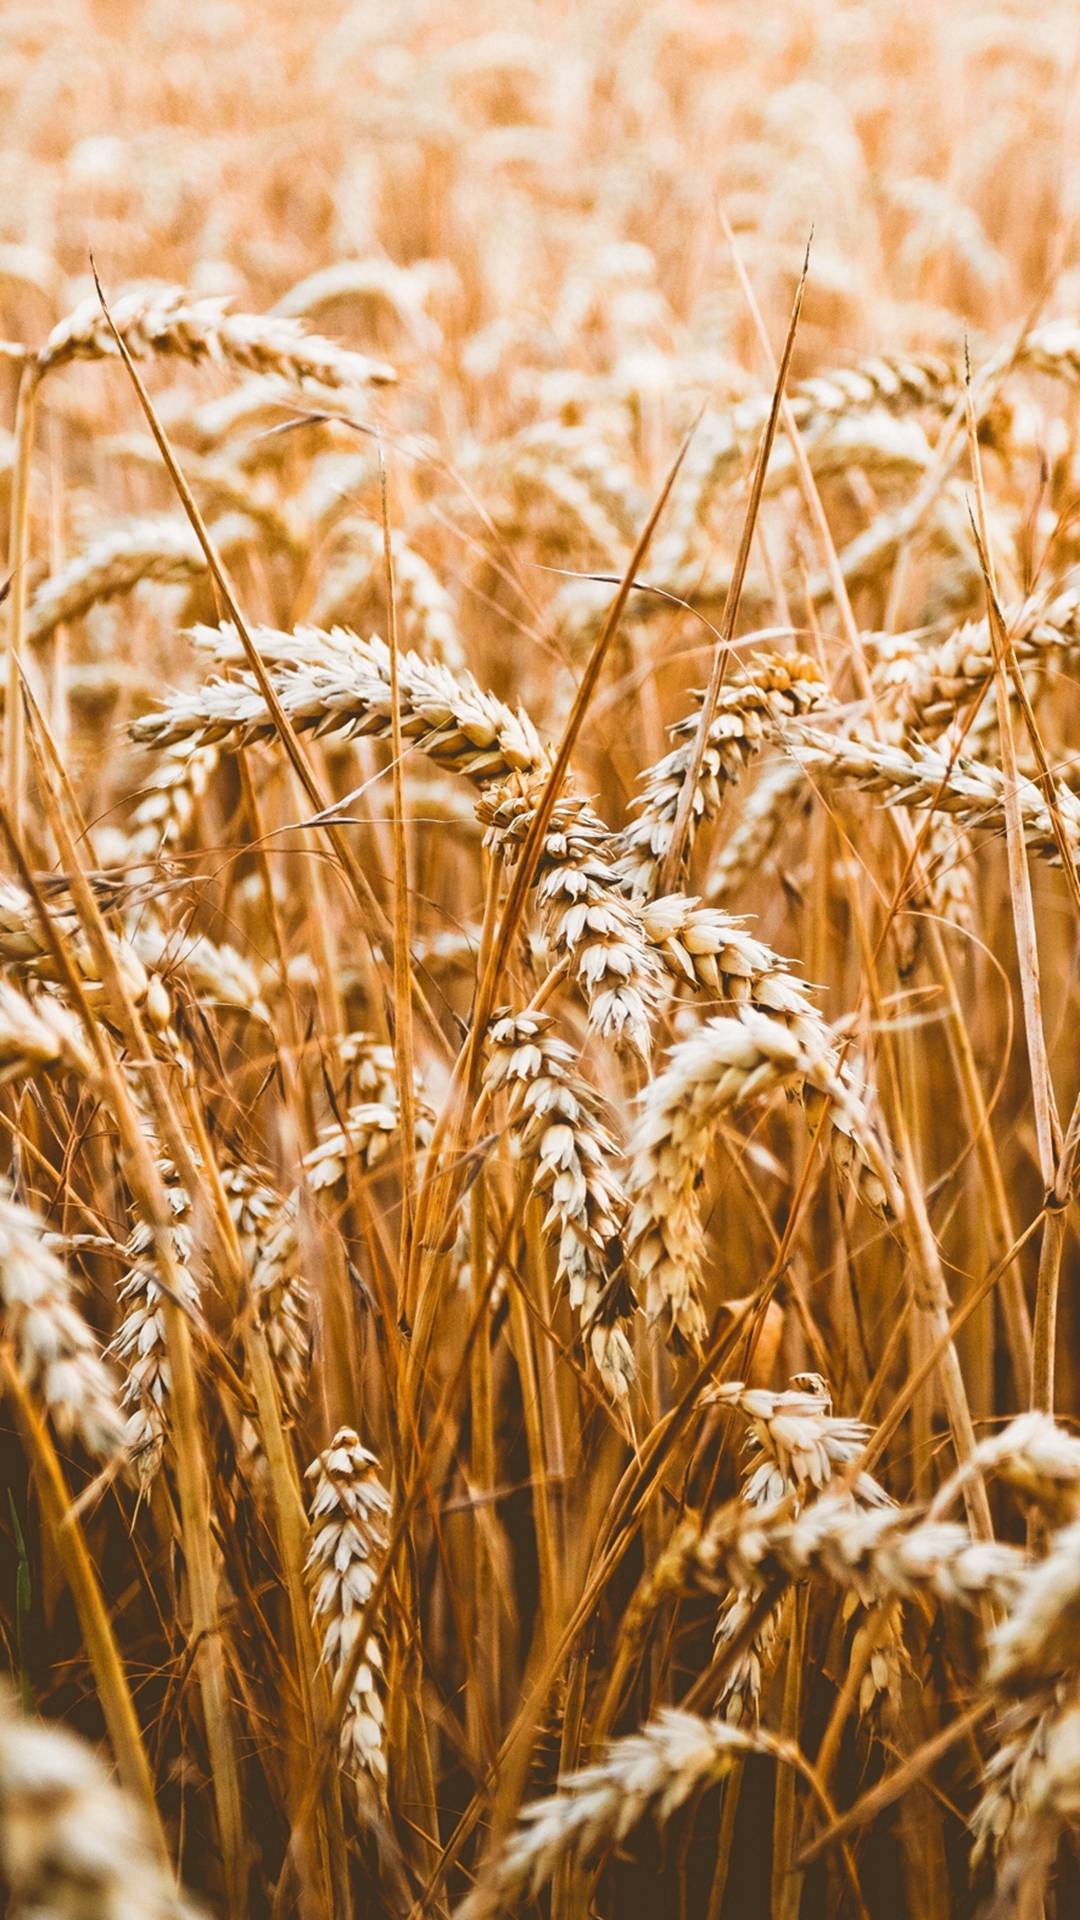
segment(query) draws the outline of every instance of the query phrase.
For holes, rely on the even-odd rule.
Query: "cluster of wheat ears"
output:
[[[1067,151],[1076,31],[1069,9],[763,6],[564,0],[548,8],[62,4],[1,19],[0,506],[8,527],[0,812],[0,1565],[0,1872],[18,1913],[100,1920],[546,1915],[1061,1920],[1080,1898],[1080,1528],[1078,1155],[1080,498],[1080,296]]]

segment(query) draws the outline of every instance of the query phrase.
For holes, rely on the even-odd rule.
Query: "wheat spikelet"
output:
[[[962,625],[938,645],[923,649],[909,636],[877,637],[874,681],[884,694],[884,704],[896,711],[908,733],[931,739],[954,720],[957,708],[966,708],[992,681],[995,668],[992,640],[986,619]],[[1080,589],[1068,587],[1052,596],[1034,596],[1004,611],[1005,622],[1015,656],[1032,694],[1039,693],[1038,683],[1070,669],[1080,645]]]
[[[525,537],[545,555],[581,551],[613,564],[633,544],[643,502],[630,470],[587,428],[546,423],[528,429],[508,444],[491,448],[484,463],[505,498],[495,509],[495,520],[500,529],[518,539]]]
[[[651,1023],[660,998],[660,971],[637,912],[620,893],[611,832],[586,801],[567,796],[556,804],[544,841],[537,870],[537,901],[548,925],[551,945],[558,956],[566,955],[590,1005],[590,1022],[600,1034],[631,1045],[644,1060],[649,1056]],[[485,843],[511,861],[528,834],[538,797],[531,781],[514,777],[484,794],[476,812],[486,826]]]
[[[257,1020],[269,1023],[269,1015],[263,995],[267,984],[254,965],[230,945],[216,943],[203,934],[171,933],[153,920],[141,922],[134,935],[134,949],[141,962],[155,974],[168,976],[178,971],[197,1000],[221,1007],[244,1011]]]
[[[407,268],[379,257],[360,260],[342,260],[308,275],[277,301],[273,313],[290,318],[305,319],[323,307],[345,299],[369,299],[376,296],[388,304],[422,351],[433,355],[441,344],[441,331],[425,307],[435,279],[430,262],[417,262]]]
[[[127,1376],[120,1403],[127,1409],[126,1442],[144,1492],[151,1486],[161,1466],[168,1435],[168,1405],[173,1382],[166,1347],[166,1329],[162,1291],[153,1257],[151,1230],[140,1220],[129,1237],[125,1251],[132,1264],[117,1293],[126,1310],[109,1349],[120,1361]],[[173,1217],[172,1232],[180,1306],[193,1313],[199,1310],[199,1289],[190,1265],[194,1245],[187,1217],[190,1212],[190,1201],[166,1162],[163,1167],[166,1197]]]
[[[393,1047],[377,1041],[372,1034],[362,1030],[355,1030],[341,1037],[337,1049],[338,1057],[347,1074],[350,1093],[362,1095],[365,1100],[394,1106],[397,1098]]]
[[[251,1290],[256,1309],[265,1328],[287,1411],[295,1416],[299,1412],[306,1391],[311,1359],[311,1294],[302,1270],[297,1196],[295,1192],[278,1204],[261,1224],[257,1238],[257,1249],[251,1270]]]
[[[962,755],[947,755],[922,743],[906,748],[830,735],[804,726],[790,728],[785,742],[802,767],[816,779],[888,795],[891,803],[914,807],[931,806],[966,827],[1004,833],[1003,776],[998,768]],[[1030,850],[1055,865],[1061,862],[1052,820],[1042,788],[1023,776],[1018,783],[1018,796],[1025,841]],[[1054,783],[1055,806],[1074,862],[1080,855],[1080,800],[1066,785]]]
[[[178,287],[152,286],[124,291],[110,304],[114,323],[133,359],[162,356],[227,365],[245,371],[301,381],[310,378],[329,388],[352,388],[391,383],[397,378],[392,367],[339,347],[317,335],[308,335],[298,321],[278,316],[257,316],[228,313],[228,301],[220,298],[194,298]],[[35,359],[41,374],[76,360],[118,357],[118,350],[96,295],[92,295],[54,329]]]
[[[856,1461],[871,1431],[860,1422],[832,1416],[829,1388],[819,1375],[798,1376],[789,1392],[772,1393],[733,1382],[716,1390],[713,1399],[739,1412],[749,1422],[745,1446],[750,1458],[743,1472],[742,1501],[748,1509],[765,1509],[787,1500],[789,1512],[798,1513],[808,1496],[821,1492],[836,1474]],[[764,1666],[770,1658],[781,1623],[781,1607],[772,1609],[726,1674],[716,1703],[731,1723],[741,1724],[747,1716],[757,1722]],[[756,1583],[735,1591],[721,1609],[715,1637],[719,1647],[738,1636],[751,1612],[757,1592]],[[863,1506],[892,1506],[886,1494],[868,1474],[860,1474],[851,1497]]]
[[[482,784],[520,772],[542,771],[548,764],[546,752],[530,720],[482,691],[469,674],[456,675],[411,653],[400,659],[402,734],[441,766]],[[383,642],[374,637],[366,642],[338,628],[329,634],[302,628],[293,636],[258,627],[252,635],[261,654],[275,670],[275,687],[293,726],[299,731],[344,731],[387,738],[391,729],[389,654]],[[196,696],[179,698],[158,714],[146,716],[132,726],[133,739],[160,748],[184,742],[191,748],[229,741],[235,746],[273,737],[275,729],[259,694],[247,678],[230,682],[210,681]],[[196,638],[231,658],[238,644],[231,628],[217,631],[197,630]]]
[[[77,1308],[68,1272],[43,1240],[44,1223],[12,1199],[6,1183],[0,1183],[0,1285],[5,1333],[14,1346],[18,1371],[30,1391],[48,1410],[62,1439],[76,1434],[87,1451],[104,1460],[116,1455],[124,1446],[124,1423],[118,1408],[114,1381],[101,1361],[99,1345]]]
[[[6,982],[0,981],[0,1086],[49,1071],[70,1072],[84,1078],[92,1071],[92,1059],[78,1022],[61,1003],[43,993],[32,1003]]]
[[[1027,1741],[1012,1741],[1001,1756],[1008,1771],[976,1813],[983,1816],[979,1838],[984,1840],[990,1820],[1003,1821],[1003,1840],[994,1896],[988,1911],[988,1920],[1005,1920],[1005,1916],[1030,1910],[1030,1901],[1041,1899],[1063,1829],[1080,1819],[1080,1711],[1074,1682],[1068,1704],[1042,1715]]]
[[[1027,1572],[1018,1599],[994,1639],[987,1665],[987,1676],[992,1685],[1019,1692],[1034,1685],[1044,1685],[1074,1670],[1076,1637],[1080,1613],[1080,1522],[1074,1522],[1052,1536],[1047,1556]]]
[[[931,463],[932,450],[923,429],[912,417],[897,417],[879,406],[868,410],[811,415],[806,426],[801,429],[805,452],[816,479],[823,482],[856,468],[879,482],[911,480],[924,473]],[[798,469],[794,453],[786,438],[779,438],[772,455],[764,489],[767,497],[797,483]]]
[[[36,592],[27,610],[27,639],[37,645],[49,639],[59,625],[83,618],[96,605],[129,594],[145,580],[173,584],[199,577],[206,572],[205,556],[188,522],[174,515],[146,516],[106,530]],[[234,514],[215,522],[208,531],[218,550],[226,559],[251,541],[254,529],[251,518]]]
[[[354,1431],[344,1427],[306,1471],[314,1486],[311,1502],[312,1540],[306,1567],[313,1586],[313,1615],[322,1640],[322,1660],[336,1676],[349,1663],[363,1611],[371,1594],[386,1546],[386,1518],[390,1511],[390,1498],[378,1478],[376,1457],[363,1447]],[[378,1784],[386,1781],[386,1760],[383,1745],[384,1716],[380,1687],[383,1668],[382,1652],[378,1639],[370,1633],[353,1684],[341,1732],[341,1754],[347,1772],[368,1772]]]
[[[261,1170],[245,1164],[223,1167],[221,1181],[249,1277],[252,1301],[265,1332],[286,1411],[294,1417],[301,1407],[308,1380],[311,1355],[311,1298],[302,1270],[298,1215],[298,1191],[281,1196]],[[244,1440],[250,1452],[255,1453],[258,1439],[253,1428],[245,1422]]]
[[[767,1097],[781,1086],[807,1086],[834,1102],[835,1116],[855,1139],[884,1186],[890,1183],[869,1118],[851,1088],[838,1079],[831,1050],[805,1043],[780,1022],[751,1007],[743,1007],[740,1019],[713,1018],[670,1052],[668,1069],[649,1084],[642,1097],[642,1112],[631,1141],[631,1242],[638,1270],[647,1287],[647,1309],[677,1348],[699,1346],[707,1326],[700,1298],[702,1237],[695,1190],[714,1136],[725,1114]]]
[[[25,976],[59,985],[61,974],[31,898],[13,882],[0,883],[0,961]],[[36,1023],[53,1032],[53,1043],[67,1049],[63,1056],[76,1071],[89,1071],[89,1058],[74,1020],[61,1002],[41,995],[32,1006],[4,987],[0,1004],[5,1006],[13,1061],[17,1061],[20,1031],[28,1060],[35,1054],[31,1037]],[[115,963],[135,1004],[145,1010],[153,1028],[160,1032],[168,1023],[170,1008],[168,992],[127,938],[107,934]],[[64,905],[56,905],[50,915],[82,980],[87,999],[95,1007],[102,1004],[104,991],[88,942],[75,915]],[[47,1064],[48,1043],[42,1033],[37,1049],[42,1067]],[[14,1067],[16,1077],[24,1070]]]
[[[356,1159],[365,1170],[371,1171],[386,1154],[397,1133],[399,1117],[396,1101],[392,1104],[368,1101],[351,1106],[343,1123],[331,1123],[320,1130],[319,1143],[304,1158],[303,1164],[313,1191],[321,1191],[346,1181],[349,1160]]]
[[[997,1854],[1008,1846],[1017,1824],[1039,1796],[1040,1777],[1046,1765],[1049,1742],[1065,1702],[1066,1690],[1061,1684],[1048,1692],[1040,1691],[1005,1710],[998,1723],[999,1746],[984,1768],[982,1796],[969,1824],[975,1837],[971,1863],[976,1867],[988,1849]]]
[[[190,829],[199,801],[206,792],[220,757],[217,747],[189,749],[185,744],[163,754],[151,773],[144,796],[133,811],[129,826],[121,837],[123,857],[136,869],[144,862],[156,860],[162,852],[180,846]]]
[[[975,1612],[988,1594],[1007,1609],[1022,1591],[1028,1568],[1023,1552],[1002,1543],[974,1541],[966,1526],[925,1520],[917,1513],[888,1505],[866,1506],[846,1489],[826,1490],[793,1520],[787,1506],[759,1512],[739,1504],[718,1513],[704,1530],[697,1556],[700,1579],[707,1590],[723,1592],[732,1587],[739,1591],[818,1576],[855,1595],[867,1607],[924,1593],[944,1603]]]
[[[802,655],[754,657],[747,667],[733,670],[720,693],[692,812],[687,859],[697,827],[717,812],[724,783],[738,780],[752,755],[786,723],[825,704],[826,692],[817,663]],[[643,775],[644,793],[633,803],[639,817],[620,835],[620,870],[627,888],[636,898],[651,898],[655,893],[684,784],[690,767],[698,718],[693,712],[672,728],[673,737],[684,742]]]
[[[791,396],[792,413],[800,428],[811,426],[818,417],[883,406],[897,412],[927,407],[944,414],[950,412],[959,391],[959,375],[955,364],[940,356],[890,354],[861,359],[853,367],[836,369],[800,381]]]
[[[613,1171],[614,1143],[598,1118],[599,1098],[579,1073],[572,1048],[550,1033],[550,1019],[543,1015],[504,1013],[496,1017],[489,1032],[485,1087],[490,1091],[510,1090],[509,1118],[536,1194],[547,1206],[544,1229],[557,1239],[559,1282],[566,1282],[571,1305],[579,1315],[584,1338],[607,1389],[615,1398],[625,1397],[636,1371],[627,1331],[634,1306],[625,1266],[626,1200]]]
[[[139,1808],[111,1781],[104,1765],[91,1748],[59,1726],[38,1724],[23,1716],[6,1687],[0,1696],[0,1866],[10,1894],[13,1920],[158,1920],[193,1920],[195,1909],[188,1905],[154,1847]]]
[[[1080,329],[1072,319],[1063,319],[1044,324],[1028,332],[1018,347],[1016,357],[1018,363],[1039,372],[1074,381],[1080,378]]]
[[[667,1709],[639,1733],[610,1743],[601,1761],[562,1780],[559,1792],[522,1809],[521,1825],[483,1873],[475,1889],[457,1909],[454,1920],[491,1920],[517,1911],[549,1881],[559,1863],[569,1858],[582,1866],[626,1837],[651,1808],[660,1827],[692,1796],[725,1777],[737,1759],[753,1753],[787,1756],[786,1744],[761,1732],[735,1728],[727,1723]]]
[[[282,503],[277,488],[268,480],[251,476],[239,463],[222,458],[211,459],[186,450],[184,454],[184,476],[206,514],[218,514],[226,527],[230,522],[247,523],[261,535],[269,552],[284,553],[301,563],[308,557],[309,533],[302,513],[297,513],[293,502]],[[127,465],[155,474],[161,471],[161,453],[150,435],[119,436],[106,443],[104,451]]]
[[[850,1073],[842,1066],[826,1022],[814,1006],[803,983],[790,975],[789,964],[747,933],[741,923],[716,907],[701,907],[695,898],[674,895],[641,904],[641,918],[646,937],[658,949],[674,979],[740,1004],[754,1006],[782,1022],[808,1050],[826,1059],[841,1079],[850,1084]],[[875,1211],[887,1212],[887,1196],[879,1175],[880,1157],[870,1161],[841,1113],[832,1119],[831,1145],[838,1172],[851,1175],[862,1200]],[[816,1118],[817,1105],[812,1092],[807,1107]]]

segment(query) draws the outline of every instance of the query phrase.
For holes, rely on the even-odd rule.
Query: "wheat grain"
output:
[[[547,764],[546,752],[529,718],[482,692],[470,675],[453,676],[447,669],[407,653],[400,661],[403,734],[441,766],[482,784],[518,772],[541,771]],[[377,637],[365,642],[339,628],[329,634],[302,628],[293,636],[258,627],[252,636],[265,661],[277,667],[274,684],[290,721],[298,731],[338,732],[390,737],[389,654]],[[274,736],[274,726],[254,685],[246,678],[231,682],[211,681],[195,697],[176,699],[170,707],[135,722],[131,732],[137,742],[163,749],[184,741],[189,749],[227,741],[236,746]],[[201,630],[195,636],[230,660],[238,643],[230,628],[216,632]]]
[[[721,904],[738,893],[751,877],[761,874],[805,784],[803,772],[796,762],[784,757],[765,769],[745,802],[739,822],[716,859],[711,863],[705,885],[705,897],[708,904]]]
[[[850,1088],[839,1081],[827,1050],[804,1040],[757,1009],[745,1007],[739,1019],[713,1018],[671,1051],[668,1068],[645,1089],[642,1114],[631,1141],[632,1243],[637,1267],[647,1287],[647,1310],[677,1346],[697,1347],[705,1333],[700,1271],[703,1237],[697,1210],[696,1190],[714,1135],[724,1115],[768,1097],[780,1087],[805,1084],[833,1101],[838,1117],[847,1122],[871,1166],[881,1167],[881,1152],[868,1117]]]
[[[600,1852],[626,1838],[651,1807],[661,1827],[693,1795],[724,1778],[738,1758],[754,1753],[783,1754],[783,1743],[762,1733],[735,1728],[725,1723],[667,1709],[639,1733],[610,1743],[602,1760],[564,1779],[558,1793],[522,1809],[522,1824],[457,1911],[454,1920],[490,1920],[517,1910],[524,1899],[537,1894],[566,1857],[585,1865]]]
[[[644,1060],[650,1055],[651,1024],[660,1000],[660,971],[637,912],[621,895],[611,833],[587,802],[567,796],[557,802],[542,844],[536,879],[537,902],[548,924],[550,943],[556,955],[567,956],[590,1005],[590,1023],[603,1035],[632,1046]],[[486,828],[485,844],[512,861],[529,832],[538,798],[531,781],[513,777],[483,795],[477,811]]]
[[[738,780],[751,757],[789,721],[826,703],[826,690],[816,663],[801,655],[755,657],[747,667],[734,670],[720,694],[693,806],[687,856],[699,824],[716,816],[724,784]],[[639,816],[622,834],[620,869],[628,889],[635,897],[650,898],[655,894],[682,790],[690,765],[698,718],[695,711],[679,722],[671,733],[684,742],[643,775],[644,792],[634,804]]]
[[[735,1382],[717,1389],[713,1398],[741,1414],[749,1422],[745,1447],[751,1458],[743,1471],[742,1500],[748,1509],[764,1509],[785,1501],[793,1513],[860,1456],[870,1432],[862,1423],[832,1416],[830,1391],[819,1375],[799,1376],[792,1391],[771,1393]],[[781,1625],[782,1608],[772,1608],[726,1673],[716,1704],[733,1725],[758,1718],[764,1668],[770,1661]],[[723,1647],[740,1635],[753,1609],[757,1583],[734,1591],[720,1611],[715,1634],[716,1645]],[[876,1482],[862,1472],[853,1490],[853,1498],[862,1506],[888,1506],[892,1504]]]
[[[167,1348],[164,1294],[152,1255],[152,1238],[149,1228],[139,1221],[128,1238],[126,1252],[132,1263],[117,1294],[126,1309],[109,1351],[119,1359],[127,1376],[120,1403],[127,1409],[126,1443],[144,1491],[150,1488],[160,1468],[168,1437],[172,1374]],[[180,1283],[179,1304],[189,1312],[199,1311],[199,1288],[190,1266],[194,1245],[188,1220],[190,1200],[165,1165],[165,1193],[173,1216],[172,1235],[177,1277]]]
[[[313,1614],[322,1639],[322,1660],[337,1675],[349,1664],[364,1609],[371,1594],[386,1545],[386,1518],[391,1510],[389,1497],[377,1476],[377,1462],[352,1429],[341,1428],[330,1446],[308,1467],[307,1476],[314,1483],[311,1501],[312,1541],[306,1566],[313,1585]],[[380,1687],[383,1668],[382,1650],[375,1634],[369,1634],[354,1678],[341,1731],[341,1753],[347,1771],[366,1771],[378,1782],[386,1782],[386,1762],[383,1737],[384,1715]]]
[[[101,1360],[99,1345],[77,1308],[68,1272],[43,1240],[44,1223],[12,1199],[5,1184],[0,1186],[0,1282],[5,1334],[13,1343],[19,1372],[30,1391],[46,1406],[63,1440],[75,1433],[87,1451],[104,1460],[115,1456],[124,1446],[124,1423],[118,1408],[114,1381]]]
[[[617,1399],[625,1396],[637,1372],[628,1333],[634,1303],[625,1264],[627,1202],[615,1176],[613,1140],[599,1120],[600,1100],[578,1070],[573,1050],[550,1032],[551,1020],[543,1015],[505,1013],[498,1015],[490,1028],[484,1086],[491,1092],[510,1089],[509,1117],[536,1194],[547,1206],[544,1229],[557,1239],[559,1281],[567,1285],[570,1303],[579,1316],[584,1338],[607,1389]]]
[[[195,1910],[186,1901],[155,1850],[139,1808],[120,1791],[91,1747],[58,1725],[37,1724],[21,1715],[5,1686],[0,1702],[0,1864],[10,1894],[12,1916],[56,1920],[192,1920]]]
[[[92,1071],[92,1058],[78,1022],[60,1002],[43,993],[33,1002],[26,999],[7,983],[0,981],[0,1085],[9,1084],[42,1072],[71,1072],[84,1079]]]
[[[316,335],[308,335],[296,319],[229,313],[227,299],[192,297],[179,287],[151,286],[120,293],[111,303],[112,320],[134,360],[159,355],[226,365],[250,372],[302,381],[308,378],[333,389],[393,383],[397,375],[388,365],[347,351]],[[35,359],[41,375],[78,359],[114,358],[119,353],[97,297],[92,295],[54,329]]]
[[[1003,777],[999,768],[960,754],[946,754],[924,744],[904,748],[834,736],[803,726],[790,728],[785,743],[806,772],[823,781],[888,795],[892,803],[913,807],[932,807],[968,828],[1004,833]],[[1025,842],[1031,851],[1053,864],[1061,863],[1051,814],[1042,788],[1030,779],[1020,777],[1018,795]],[[1080,854],[1080,799],[1059,781],[1053,784],[1053,801],[1074,861]]]

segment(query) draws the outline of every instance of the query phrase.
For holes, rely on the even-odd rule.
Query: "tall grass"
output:
[[[162,6],[64,3],[2,18],[1,480],[8,552],[0,871],[0,1629],[12,1688],[0,1703],[0,1868],[17,1912],[184,1913],[188,1895],[223,1917],[494,1915],[1063,1917],[1076,1904],[1080,1757],[1080,1322],[1075,1308],[1080,800],[1071,745],[1080,636],[1076,21],[1069,7],[571,4]]]

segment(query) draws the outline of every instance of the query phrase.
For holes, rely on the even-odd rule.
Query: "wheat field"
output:
[[[4,519],[0,937],[0,1872],[12,1915],[51,1920],[498,1920],[1064,1920],[1080,1906],[1080,1043],[1080,188],[1080,18],[1069,4],[679,0],[308,0],[11,0],[0,12],[0,518]]]

